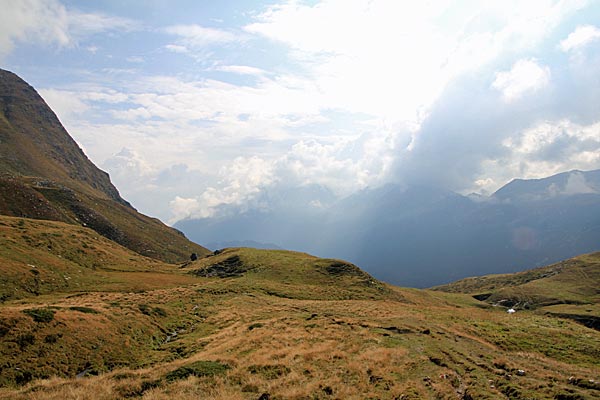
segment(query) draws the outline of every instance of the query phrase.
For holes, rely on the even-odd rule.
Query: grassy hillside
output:
[[[531,309],[541,313],[550,313],[573,319],[600,330],[600,253],[593,253],[580,256],[549,266],[512,274],[492,275],[464,279],[448,285],[440,286],[433,289],[449,292],[471,294],[476,298],[491,304],[501,305],[518,309]]]
[[[177,399],[219,398],[236,399],[494,399],[511,398],[589,399],[600,397],[600,332],[571,321],[525,310],[510,316],[502,308],[486,306],[469,295],[391,287],[377,281],[353,265],[337,260],[324,260],[303,253],[235,248],[179,267],[163,264],[140,256],[100,237],[90,230],[59,223],[5,218],[1,220],[3,246],[2,263],[27,276],[33,267],[68,276],[68,285],[45,288],[43,293],[5,300],[0,306],[0,399],[114,399],[118,398]],[[95,281],[83,279],[83,275],[103,278]]]
[[[50,294],[92,291],[109,291],[120,290],[125,287],[131,290],[143,290],[147,285],[145,277],[151,277],[169,286],[192,282],[192,278],[184,274],[172,274],[178,268],[147,257],[142,256],[103,237],[91,229],[58,222],[0,216],[0,301]],[[172,285],[164,281],[173,281]]]
[[[100,170],[89,160],[63,127],[57,117],[32,87],[15,75],[0,69],[0,214],[4,215],[53,220],[88,226],[102,235],[141,254],[168,262],[178,262],[187,259],[192,252],[202,255],[209,254],[208,250],[187,240],[184,235],[157,220],[138,213],[121,197],[105,172]]]
[[[196,276],[222,278],[213,281],[210,286],[212,290],[233,291],[237,292],[252,291],[283,298],[322,300],[366,299],[381,299],[398,297],[395,292],[354,265],[340,260],[322,259],[303,253],[280,250],[267,251],[247,248],[233,248],[225,250],[217,255],[208,257],[187,265],[185,270]]]

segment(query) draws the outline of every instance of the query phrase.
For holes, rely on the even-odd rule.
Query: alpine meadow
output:
[[[224,399],[243,400],[600,399],[600,8],[598,2],[545,0],[396,2],[387,0],[157,1],[0,0],[0,400]]]

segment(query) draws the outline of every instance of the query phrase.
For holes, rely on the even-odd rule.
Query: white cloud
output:
[[[141,25],[137,22],[131,19],[98,13],[84,13],[74,10],[67,10],[68,20],[68,30],[70,34],[75,40],[99,33],[104,32],[116,31],[127,32],[140,29]]]
[[[214,68],[219,71],[235,73],[236,74],[245,75],[262,76],[267,72],[262,69],[254,67],[241,65],[225,65]]]
[[[532,48],[551,36],[554,28],[584,3],[539,1],[481,2],[468,6],[449,1],[413,3],[392,1],[329,0],[317,2],[289,2],[271,7],[242,30],[232,27],[226,30],[194,25],[172,25],[157,32],[168,34],[163,51],[144,53],[148,61],[136,66],[135,74],[124,75],[93,76],[91,81],[104,82],[105,87],[87,85],[43,92],[69,129],[97,163],[106,165],[116,177],[124,170],[121,187],[135,181],[138,199],[151,191],[155,197],[160,174],[179,164],[186,166],[177,173],[202,180],[202,184],[181,178],[177,184],[161,186],[161,206],[176,219],[190,215],[207,216],[223,205],[239,205],[252,200],[263,187],[283,182],[300,185],[321,184],[341,195],[390,180],[393,161],[414,154],[426,154],[433,141],[448,143],[450,158],[466,147],[477,154],[482,144],[464,145],[472,137],[456,135],[458,143],[442,140],[451,135],[438,111],[448,105],[440,101],[440,95],[454,89],[453,81],[469,76],[480,82],[486,79],[510,102],[550,85],[550,69],[529,56]],[[509,178],[539,172],[539,176],[556,171],[572,162],[582,166],[600,165],[598,151],[577,141],[565,162],[543,158],[540,154],[556,149],[561,140],[576,140],[551,127],[532,134],[522,128],[505,146],[495,143],[509,154],[503,159],[490,160],[472,180],[477,188],[487,190]],[[165,57],[171,67],[173,58],[164,50],[186,54],[196,59],[177,58],[178,73],[167,76],[147,76],[162,69],[160,57]],[[134,29],[124,21],[96,18],[87,32],[79,26],[79,35],[88,35],[95,29]],[[490,79],[496,61],[511,62],[523,58]],[[65,22],[66,46],[78,37],[74,25]],[[239,77],[227,74],[204,74],[216,71],[255,77],[238,86]],[[274,51],[257,61],[255,51],[267,48]],[[557,68],[552,70],[554,85],[565,71]],[[587,133],[583,126],[572,131],[578,137]],[[420,141],[419,137],[427,129],[436,132]],[[501,105],[501,96],[494,96],[490,104]],[[265,40],[277,41],[279,46],[263,46]],[[123,147],[137,154],[115,154]],[[484,133],[487,127],[482,121],[476,128]],[[478,164],[487,155],[475,155]],[[421,170],[409,171],[419,179]],[[152,73],[142,69],[152,64]],[[455,174],[466,175],[464,168]],[[221,76],[223,81],[207,78]]]
[[[167,50],[176,53],[185,54],[189,52],[188,48],[182,45],[173,44],[169,44],[165,46],[166,51]]]
[[[129,56],[131,57],[127,57],[126,60],[127,61],[131,63],[141,63],[145,62],[145,59],[143,57],[139,56]]]
[[[53,44],[64,46],[70,44],[71,40],[68,33],[68,18],[66,10],[61,4],[56,1],[18,0],[3,1],[0,17],[0,56],[4,56],[9,53],[17,42],[29,42]]]
[[[209,187],[197,198],[184,199],[177,196],[170,204],[171,211],[173,216],[170,220],[170,224],[187,217],[201,218],[213,216],[219,207],[226,205],[240,206],[250,201],[264,188],[275,182],[272,163],[258,157],[238,157],[229,165],[220,171],[221,182],[221,188]]]
[[[475,70],[510,52],[524,51],[538,44],[567,16],[585,4],[579,1],[554,3],[546,1],[529,1],[481,2],[467,6],[448,1],[411,3],[385,0],[362,1],[328,0],[312,5],[290,2],[274,6],[258,17],[258,21],[245,27],[246,31],[291,46],[297,62],[304,67],[311,82],[316,86],[318,95],[328,107],[367,114],[390,121],[419,124],[427,115],[427,111],[440,95],[450,80],[463,73]]]
[[[590,25],[586,25],[577,27],[567,38],[561,41],[559,46],[562,51],[567,52],[584,47],[591,42],[600,38],[600,29],[594,26]]]
[[[178,42],[174,45],[167,46],[168,50],[182,52],[183,47],[187,49],[192,48],[198,49],[215,44],[220,44],[238,41],[241,40],[239,36],[228,31],[213,28],[205,27],[196,24],[194,25],[175,25],[164,28],[165,33],[178,37]]]
[[[105,161],[102,166],[111,172],[112,178],[115,179],[124,185],[132,184],[131,179],[145,180],[156,173],[156,169],[151,166],[137,151],[124,147],[116,154]]]
[[[38,92],[54,112],[58,115],[61,120],[71,118],[88,110],[89,106],[85,101],[71,92],[62,90],[52,89],[40,89]]]
[[[169,202],[169,208],[172,215],[172,218],[168,221],[171,225],[180,220],[192,217],[198,217],[199,215],[200,205],[197,199],[193,198],[184,198],[176,196],[173,200]]]
[[[561,194],[571,195],[578,194],[595,193],[599,192],[593,188],[587,183],[584,175],[578,172],[570,173],[566,184],[564,190]]]
[[[9,54],[17,43],[27,43],[55,45],[59,47],[73,46],[80,40],[92,34],[110,31],[127,31],[139,28],[138,24],[133,20],[96,13],[83,13],[76,10],[68,9],[57,0],[4,0],[2,4],[2,11],[0,15],[0,58]],[[94,49],[93,45],[88,49]]]
[[[492,87],[502,92],[504,99],[509,102],[517,99],[529,92],[535,92],[547,86],[550,81],[551,72],[548,66],[540,66],[535,59],[523,59],[516,62],[512,67],[510,71],[498,72],[492,85]]]
[[[508,152],[501,160],[489,160],[482,166],[486,174],[496,176],[499,183],[505,183],[514,177],[531,178],[542,178],[571,169],[588,170],[597,169],[600,164],[600,122],[596,122],[589,125],[581,125],[568,119],[541,122],[504,140],[503,145]]]

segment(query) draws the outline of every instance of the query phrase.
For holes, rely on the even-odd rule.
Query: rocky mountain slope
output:
[[[34,89],[13,73],[0,69],[0,214],[58,221],[90,227],[101,235],[141,254],[168,262],[177,262],[187,259],[193,251],[201,255],[209,253],[206,249],[187,240],[184,235],[157,220],[139,213],[121,197],[106,173],[97,168],[86,156],[64,129],[56,116]]]

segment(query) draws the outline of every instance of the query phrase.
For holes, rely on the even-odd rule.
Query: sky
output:
[[[274,1],[240,0],[201,1],[131,0],[66,1],[50,0],[0,0],[0,68],[12,70],[36,88],[91,160],[107,172],[123,196],[139,210],[171,224],[183,219],[215,216],[220,211],[250,207],[264,193],[298,187],[319,187],[339,198],[388,183],[432,185],[461,193],[490,194],[514,178],[538,178],[573,169],[600,169],[600,2],[579,0],[557,1],[418,1],[374,0]],[[319,201],[307,199],[307,207],[320,207]]]

